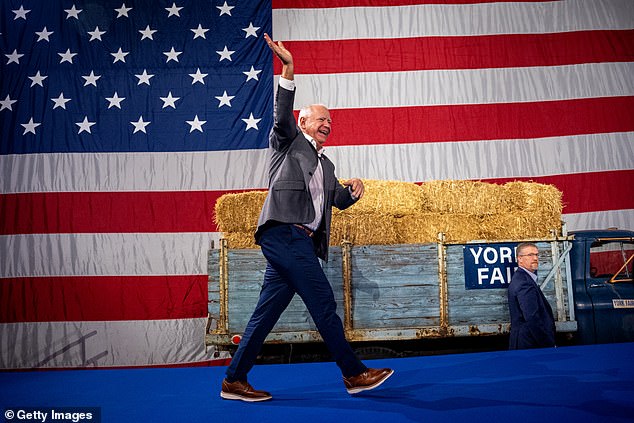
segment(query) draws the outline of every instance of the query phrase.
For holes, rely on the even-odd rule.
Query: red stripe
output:
[[[388,144],[509,139],[529,139],[555,136],[634,131],[634,96],[539,102],[407,107],[391,108],[337,109],[330,111],[333,122],[333,131],[328,141],[328,146]]]
[[[434,4],[468,4],[491,3],[500,3],[507,2],[511,3],[520,2],[534,3],[551,2],[547,0],[272,0],[272,9],[292,9],[315,8],[363,7],[403,6],[411,5]]]
[[[56,277],[0,278],[0,323],[66,321],[105,321],[198,318],[207,316],[207,288],[208,278],[205,274],[186,276],[102,276]]]
[[[516,180],[555,185],[563,194],[564,214],[591,212],[610,210],[621,210],[634,209],[634,198],[631,194],[634,186],[634,170],[629,170],[582,173],[576,174],[543,176],[535,177],[503,178],[483,180],[487,182],[502,183]]]
[[[296,74],[322,74],[360,72],[391,72],[421,70],[500,68],[507,67],[548,66],[605,62],[628,62],[634,60],[634,30],[601,30],[543,34],[510,34],[504,35],[378,39],[322,41],[284,41],[285,46],[293,53]],[[273,62],[275,75],[281,73],[281,62],[277,60]]]
[[[192,191],[176,192],[156,191],[154,192],[70,192],[48,193],[12,194],[0,195],[0,210],[2,217],[0,224],[0,234],[31,233],[80,233],[151,232],[216,232],[216,226],[213,222],[213,209],[216,199],[227,191]]]
[[[173,208],[164,213],[154,213],[153,221],[148,222],[135,219],[126,220],[126,213],[113,213],[112,210],[131,208],[142,214],[148,214],[156,208],[155,204],[163,202],[164,192],[145,193],[137,198],[115,192],[107,193],[109,206],[107,210],[94,207],[84,208],[87,203],[75,200],[92,194],[88,193],[51,193],[45,194],[33,193],[0,195],[3,213],[11,214],[12,221],[3,221],[3,234],[59,233],[138,232],[158,232],[169,224],[171,229],[186,228],[192,232],[216,232],[217,228],[206,210],[214,207],[210,202],[200,202],[195,204],[175,201]],[[590,212],[604,210],[634,209],[634,197],[623,193],[624,187],[634,186],[634,170],[616,170],[607,172],[570,174],[542,177],[529,177],[517,179],[556,184],[564,193],[565,213]],[[177,215],[181,216],[186,213],[196,217],[191,221],[179,221],[178,226],[171,216]],[[175,193],[177,198],[185,198],[193,193],[186,192]],[[225,193],[239,191],[215,191],[213,197],[214,199]],[[72,207],[65,206],[61,209],[56,209],[60,203],[76,205]],[[117,227],[112,231],[104,222]],[[507,181],[511,179],[495,179],[494,182]],[[63,201],[55,196],[62,195]],[[42,211],[51,210],[49,214]],[[157,202],[152,194],[158,198]]]

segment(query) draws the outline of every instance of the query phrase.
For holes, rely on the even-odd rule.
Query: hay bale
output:
[[[549,215],[536,212],[534,213],[527,213],[523,211],[519,212],[489,215],[481,221],[480,225],[481,239],[492,240],[516,240],[548,237],[552,235],[551,230],[561,235],[561,223],[560,216]]]
[[[372,213],[350,214],[333,209],[333,216],[331,224],[331,228],[330,245],[340,245],[343,240],[349,241],[356,245],[379,245],[394,244],[398,243],[398,235],[396,222],[399,218],[387,213]]]
[[[388,215],[398,217],[417,213],[425,207],[425,198],[421,193],[420,188],[416,183],[388,180],[376,180],[362,179],[364,186],[364,195],[362,199],[347,209],[341,212],[347,215],[372,214],[377,213],[381,215]]]
[[[550,237],[553,229],[560,235],[561,221],[557,218],[546,218],[542,215],[536,214],[514,213],[489,214],[483,215],[456,214],[425,213],[420,215],[405,217],[398,222],[399,243],[432,243],[437,241],[437,236],[439,232],[445,233],[445,242],[465,242],[477,240],[518,240],[530,238],[537,238]]]
[[[553,229],[559,233],[561,228],[562,194],[555,186],[528,182],[509,182],[505,186],[477,181],[431,181],[419,186],[412,183],[393,181],[363,180],[366,189],[364,198],[346,210],[333,209],[330,244],[339,245],[344,239],[358,245],[414,243],[435,243],[439,232],[444,233],[447,242],[465,242],[475,240],[508,240],[549,237]],[[215,207],[215,219],[219,229],[228,240],[230,248],[256,248],[253,237],[260,212],[266,196],[267,191],[253,191],[235,194],[227,194],[219,198]]]
[[[235,249],[255,249],[260,247],[255,244],[254,232],[227,232],[222,235],[227,240],[228,248]]]
[[[482,217],[468,214],[446,213],[428,213],[420,213],[414,216],[407,216],[401,219],[397,223],[397,228],[399,243],[413,244],[422,243],[432,243],[437,242],[439,233],[444,233],[446,242],[464,242],[476,239],[481,239],[480,228],[480,224]]]
[[[225,194],[217,199],[214,209],[214,219],[219,231],[224,232],[251,232],[252,235],[257,229],[257,222],[268,191],[249,191],[249,192]]]
[[[426,206],[425,211],[436,213],[452,213],[481,215],[502,212],[508,208],[503,189],[500,185],[478,181],[458,180],[437,180],[423,183],[420,188],[426,201]]]
[[[558,190],[555,186],[530,182],[515,181],[506,183],[503,187],[504,195],[509,206],[508,211],[511,212],[523,211],[532,212],[538,212],[548,216],[561,215],[563,207],[562,200],[562,192]]]

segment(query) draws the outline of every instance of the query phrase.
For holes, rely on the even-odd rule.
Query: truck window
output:
[[[618,271],[618,275],[615,278],[614,282],[632,282],[632,276],[634,259],[631,258],[634,254],[634,243],[621,241],[603,241],[592,243],[590,251],[590,275],[594,278],[612,278]]]

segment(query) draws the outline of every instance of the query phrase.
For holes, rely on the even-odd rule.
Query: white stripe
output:
[[[123,275],[207,275],[207,251],[211,246],[211,240],[217,248],[221,232],[212,233],[176,234],[60,234],[8,235],[0,236],[0,255],[2,262],[0,278],[44,276]],[[624,229],[634,228],[634,210],[614,210],[612,211],[589,212],[564,215],[569,230],[590,229],[617,227]]]
[[[445,36],[459,36],[530,33],[548,33],[602,29],[634,29],[634,3],[630,0],[569,0],[564,1],[525,3],[495,3],[456,5],[422,5],[391,7],[363,7],[308,9],[273,9],[273,35],[277,40],[324,40]]]
[[[590,229],[603,229],[612,228],[627,229],[631,230],[634,229],[634,209],[627,209],[625,210],[616,210],[592,212],[583,213],[565,214],[562,217],[566,223],[568,231]]]
[[[3,169],[3,177],[0,183],[1,193],[38,192],[97,191],[168,191],[229,190],[260,186],[268,171],[266,164],[266,149],[261,150],[243,150],[207,152],[129,153],[73,153],[6,155],[0,156],[0,169]]]
[[[213,350],[207,351],[204,344],[206,318],[188,319],[133,321],[75,322],[28,322],[0,324],[0,368],[34,368],[79,367],[141,366],[164,365],[200,362],[213,359]],[[228,358],[227,353],[221,353],[220,358]]]
[[[536,67],[448,70],[428,70],[422,71],[295,75],[297,90],[295,100],[295,110],[310,104],[321,103],[332,109],[398,107],[413,106],[529,102],[634,95],[634,62],[619,62]]]
[[[0,236],[1,278],[22,277],[58,276],[159,275],[207,275],[207,252],[211,245],[211,239],[217,247],[220,233],[173,234],[58,234],[8,235]],[[571,214],[567,216],[569,229],[592,229],[613,226],[624,228],[633,228],[632,210]]]
[[[325,154],[334,161],[339,176],[375,179],[390,179],[418,182],[434,179],[482,179],[608,171],[634,168],[634,132],[569,136],[538,139],[429,143],[416,144],[414,139],[408,144],[387,144],[337,147],[327,147]],[[217,159],[211,160],[207,152],[194,153],[98,154],[68,154],[0,156],[0,165],[11,168],[10,177],[2,180],[3,193],[52,192],[161,191],[216,190],[233,190],[267,188],[266,150],[249,150],[241,152],[239,160],[228,163]],[[61,170],[56,174],[49,169],[82,169],[82,177],[78,178]],[[191,167],[182,165],[183,162],[201,164]]]
[[[207,275],[207,252],[211,245],[211,240],[217,242],[218,233],[88,233],[86,234],[36,234],[4,235],[0,236],[0,278],[14,277],[62,276],[175,275]]]
[[[337,165],[337,175],[342,178],[358,177],[368,179],[397,180],[415,182],[434,180],[490,179],[595,172],[634,169],[634,132],[621,133],[596,134],[536,139],[408,144],[391,144],[337,147],[327,148],[325,154]]]

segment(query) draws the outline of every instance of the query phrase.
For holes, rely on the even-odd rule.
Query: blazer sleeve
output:
[[[546,322],[543,321],[545,311],[542,305],[540,296],[537,285],[530,280],[529,281],[527,276],[517,291],[517,298],[521,312],[526,322],[526,327],[529,331],[535,340],[540,340],[549,339],[552,337],[549,331],[546,330]]]
[[[288,90],[278,85],[278,89],[276,95],[274,121],[273,130],[270,139],[270,144],[272,148],[278,151],[282,151],[286,150],[297,136],[299,131],[293,113],[293,108],[295,91]]]
[[[335,192],[333,204],[336,207],[341,210],[345,209],[349,207],[358,201],[358,200],[353,199],[350,190],[346,187],[341,184],[337,179],[335,185]]]

